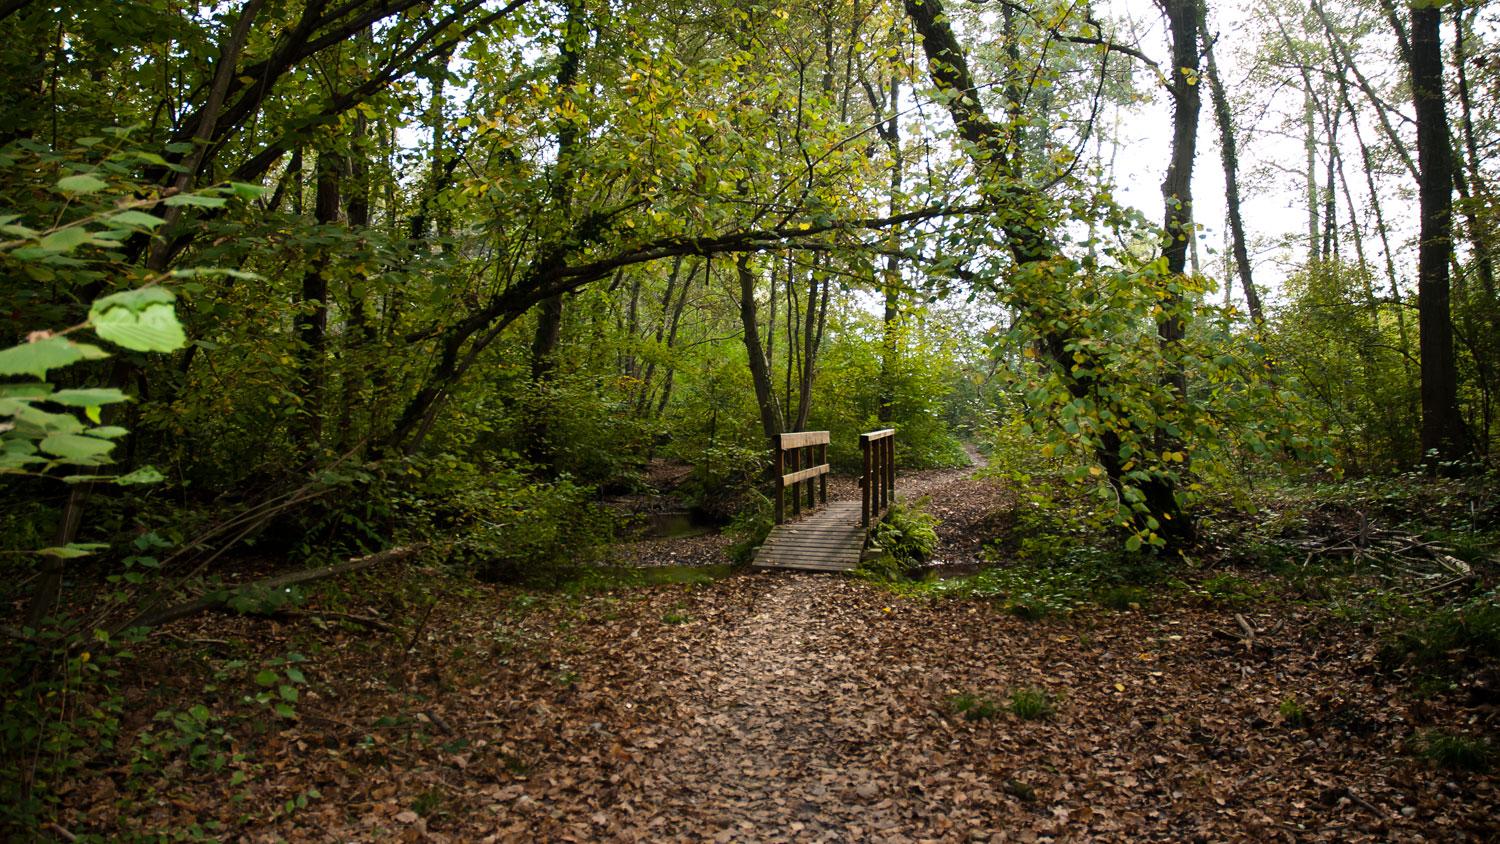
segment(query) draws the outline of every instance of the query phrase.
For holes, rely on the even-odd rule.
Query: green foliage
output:
[[[1354,471],[1384,470],[1413,465],[1419,460],[1419,400],[1413,331],[1400,325],[1402,305],[1376,296],[1370,270],[1324,260],[1288,279],[1289,300],[1271,316],[1273,327],[1265,334],[1267,346],[1286,374],[1296,379],[1308,400],[1302,407],[1328,433],[1341,463]]]
[[[1009,710],[1023,720],[1044,720],[1049,719],[1055,715],[1055,708],[1049,695],[1042,690],[1030,687],[1019,687],[1011,691]]]
[[[1251,582],[1235,574],[1224,572],[1212,576],[1203,581],[1202,586],[1189,592],[1204,603],[1230,608],[1241,608],[1265,597],[1267,593],[1266,587]]]
[[[39,829],[59,799],[58,787],[80,777],[89,747],[115,748],[126,703],[114,683],[119,674],[118,663],[133,656],[127,648],[112,647],[106,636],[62,638],[60,634],[44,633],[34,642],[21,642],[9,648],[0,660],[0,770],[0,830],[9,836]],[[77,644],[76,650],[59,650],[69,644]]]
[[[1417,745],[1421,755],[1436,765],[1453,770],[1479,771],[1489,767],[1495,756],[1495,751],[1484,738],[1453,734],[1439,729],[1434,729],[1425,732],[1418,737]]]
[[[891,506],[886,516],[871,532],[871,544],[904,565],[911,566],[925,562],[929,559],[938,542],[936,531],[937,518],[925,510],[931,500],[925,498],[911,503],[899,502]]]
[[[1409,666],[1421,672],[1448,676],[1470,661],[1500,661],[1500,599],[1492,592],[1458,607],[1439,609],[1395,630],[1382,647],[1379,656],[1382,663],[1389,668]]]
[[[952,711],[960,715],[967,721],[975,721],[986,720],[994,717],[1001,711],[1001,707],[988,697],[969,694],[961,694],[954,697],[948,702]]]
[[[1287,697],[1278,706],[1278,711],[1287,725],[1294,728],[1299,728],[1305,726],[1307,721],[1307,712],[1296,697]]]
[[[1144,262],[1120,252],[1113,268],[1064,258],[1020,267],[1001,290],[1022,316],[1003,344],[1024,351],[1013,375],[1018,402],[1026,413],[1019,433],[1038,442],[1041,458],[1065,460],[1064,480],[1094,498],[1109,526],[1124,532],[1126,550],[1167,546],[1167,537],[1182,527],[1165,523],[1200,502],[1205,483],[1228,479],[1240,459],[1323,462],[1332,455],[1308,422],[1294,383],[1281,374],[1273,378],[1266,349],[1248,335],[1234,333],[1232,316],[1202,303],[1202,280],[1165,276],[1164,259]],[[1195,327],[1180,343],[1158,344],[1153,336],[1159,321],[1176,319]],[[1037,349],[1059,335],[1064,345],[1062,362],[1038,355]],[[1189,373],[1186,396],[1169,387],[1172,372]]]
[[[923,320],[923,311],[916,309],[907,314],[892,340],[891,366],[884,366],[886,347],[881,325],[871,316],[858,312],[848,315],[848,322],[835,326],[820,359],[820,374],[815,386],[809,430],[830,430],[829,460],[834,465],[855,470],[861,464],[858,434],[888,427],[897,429],[897,469],[917,469],[968,464],[968,459],[953,433],[945,400],[959,376],[955,338]],[[890,399],[882,422],[881,405],[883,395]]]
[[[611,513],[593,502],[594,489],[576,484],[566,476],[539,482],[525,471],[526,464],[511,454],[508,461],[479,466],[447,453],[410,460],[403,477],[388,485],[391,511],[402,515],[395,535],[452,542],[461,552],[454,561],[487,581],[559,586],[598,562],[600,550],[614,538],[615,524]]]
[[[1149,605],[1151,601],[1150,593],[1138,587],[1123,585],[1115,585],[1104,588],[1099,597],[1099,601],[1104,607],[1121,612],[1141,609]]]
[[[745,508],[735,515],[725,532],[733,538],[725,551],[735,564],[747,564],[752,560],[757,549],[762,545],[774,526],[773,505],[769,498],[755,490],[750,490]]]

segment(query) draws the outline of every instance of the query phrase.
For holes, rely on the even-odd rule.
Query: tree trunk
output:
[[[1450,273],[1453,173],[1440,35],[1442,14],[1437,6],[1412,7],[1409,59],[1413,101],[1417,117],[1418,155],[1420,172],[1419,197],[1421,225],[1418,259],[1418,310],[1421,358],[1422,446],[1424,453],[1441,461],[1453,461],[1467,455],[1466,436],[1457,400],[1457,375],[1450,308]]]
[[[784,423],[780,405],[777,399],[770,369],[759,335],[756,275],[750,254],[742,253],[735,259],[740,291],[740,316],[743,342],[745,346],[764,435],[769,439],[784,431]]]
[[[1226,185],[1226,201],[1233,259],[1246,300],[1247,308],[1253,323],[1258,326],[1264,323],[1264,312],[1258,292],[1254,286],[1243,221],[1238,174],[1238,154],[1232,113],[1217,65],[1213,49],[1214,41],[1207,28],[1207,0],[1200,0],[1198,12],[1211,97],[1220,134],[1220,150]],[[1226,288],[1232,286],[1226,278]]]
[[[328,270],[331,255],[325,249],[312,259],[302,281],[297,333],[299,341],[299,370],[303,407],[303,430],[311,448],[316,449],[321,438],[326,367],[325,353],[328,312]],[[327,151],[319,153],[317,160],[314,215],[318,226],[330,226],[338,222],[340,209],[340,179],[343,162]]]
[[[969,144],[968,154],[985,179],[982,191],[1007,194],[1006,203],[995,211],[994,218],[1005,234],[1007,250],[1018,267],[1045,262],[1057,254],[1056,244],[1026,215],[1034,203],[1040,203],[1009,153],[1011,138],[1008,128],[996,125],[980,106],[964,53],[946,19],[941,0],[904,0],[904,10],[920,37],[933,85],[946,95],[945,106],[961,138]],[[1175,484],[1162,475],[1138,484],[1125,478],[1125,460],[1120,457],[1121,439],[1115,431],[1103,430],[1093,452],[1114,488],[1137,486],[1145,499],[1147,514],[1135,514],[1137,530],[1150,529],[1148,519],[1159,522],[1169,547],[1192,534],[1192,526],[1176,498]],[[1043,321],[1036,346],[1041,356],[1073,398],[1109,403],[1094,394],[1094,384],[1071,375],[1074,351],[1070,346],[1073,338]],[[1039,307],[1033,303],[1019,300],[1016,304],[1023,311]],[[1190,32],[1196,33],[1196,13],[1192,14]],[[1139,430],[1134,420],[1122,420]]]
[[[1199,0],[1159,0],[1168,18],[1172,39],[1173,65],[1169,88],[1173,101],[1173,130],[1170,161],[1162,188],[1165,205],[1163,254],[1166,260],[1169,283],[1185,272],[1190,238],[1194,238],[1191,184],[1201,100],[1197,77],[1199,66]],[[1181,342],[1185,336],[1185,321],[1181,316],[1182,296],[1168,292],[1164,299],[1164,317],[1158,320],[1158,335],[1163,345]],[[1179,398],[1186,395],[1185,373],[1179,369],[1168,374],[1166,379],[1177,391]]]

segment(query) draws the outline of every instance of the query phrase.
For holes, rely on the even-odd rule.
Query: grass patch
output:
[[[1300,728],[1307,724],[1307,714],[1305,709],[1295,697],[1288,697],[1280,703],[1278,710],[1284,721],[1289,727]]]
[[[993,718],[1000,711],[1000,707],[992,700],[986,697],[969,694],[962,694],[950,699],[950,708],[966,720],[971,722]]]
[[[1043,720],[1050,719],[1056,712],[1049,696],[1042,690],[1030,687],[1022,687],[1013,690],[1011,694],[1010,707],[1011,712],[1023,720]]]
[[[1465,606],[1437,611],[1391,635],[1379,653],[1380,662],[1388,669],[1410,666],[1420,671],[1445,675],[1455,673],[1467,661],[1491,661],[1500,659],[1500,609],[1493,594]]]
[[[1420,754],[1435,765],[1452,770],[1478,771],[1489,767],[1494,757],[1494,751],[1484,739],[1453,734],[1440,730],[1430,730],[1420,737]]]

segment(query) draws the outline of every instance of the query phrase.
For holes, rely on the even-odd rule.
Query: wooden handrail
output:
[[[785,489],[790,484],[792,491],[793,515],[801,514],[801,484],[807,482],[807,503],[810,510],[819,503],[816,497],[820,494],[822,503],[827,504],[827,474],[831,471],[827,459],[827,448],[830,438],[829,431],[791,432],[779,434],[772,438],[775,480],[774,509],[776,525],[785,522]],[[807,468],[802,468],[804,453],[806,457]],[[816,486],[811,482],[815,478],[819,479]],[[791,464],[788,468],[788,456]]]
[[[895,484],[895,429],[884,429],[859,435],[862,454],[862,526],[869,527],[873,518],[877,520],[883,516],[893,497]]]

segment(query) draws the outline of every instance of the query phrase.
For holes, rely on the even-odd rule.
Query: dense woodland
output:
[[[17,841],[124,835],[80,819],[64,784],[147,766],[238,788],[258,761],[225,736],[233,719],[298,719],[301,654],[258,653],[214,664],[251,691],[220,700],[206,679],[161,708],[157,745],[128,737],[122,694],[135,662],[186,622],[211,642],[251,640],[247,619],[335,618],[388,628],[410,656],[436,607],[463,606],[465,590],[503,589],[506,602],[604,580],[632,521],[616,501],[663,500],[734,527],[741,551],[765,535],[770,435],[829,429],[834,466],[856,467],[859,432],[895,427],[901,472],[967,465],[967,443],[1015,495],[987,523],[985,564],[1053,579],[1058,571],[1151,572],[1145,593],[1224,565],[1264,572],[1328,552],[1355,566],[1373,535],[1412,539],[1354,580],[1385,589],[1358,620],[1375,639],[1457,630],[1438,661],[1472,679],[1500,656],[1494,544],[1500,529],[1500,299],[1495,278],[1500,131],[1500,6],[1481,0],[1166,0],[1123,2],[471,0],[241,0],[223,3],[0,1],[0,560],[5,678],[0,733],[0,821]],[[162,780],[115,777],[125,803],[166,799]],[[1006,575],[1006,607],[1048,607]],[[140,819],[129,833],[147,841],[168,829]],[[245,816],[270,825],[307,803],[295,807]],[[384,622],[354,608],[393,600]],[[669,490],[656,483],[662,467],[683,467]],[[1492,736],[1463,745],[1487,761]],[[118,741],[121,762],[88,756]]]

